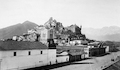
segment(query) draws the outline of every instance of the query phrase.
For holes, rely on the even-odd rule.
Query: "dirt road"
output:
[[[98,57],[93,57],[90,59],[83,60],[74,62],[70,62],[58,64],[53,65],[49,66],[38,67],[36,68],[26,69],[29,70],[102,70],[115,63],[119,61],[120,61],[120,58],[117,56],[120,56],[120,51],[118,52],[116,52],[102,56]]]
[[[101,70],[111,65],[119,60],[120,59],[116,57],[119,56],[120,56],[120,52],[115,52],[101,57],[94,57],[91,59],[84,60],[75,62],[73,62],[69,65],[57,68],[53,69],[50,70]]]

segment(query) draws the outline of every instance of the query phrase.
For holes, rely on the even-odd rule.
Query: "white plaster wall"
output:
[[[47,55],[37,55],[33,56],[28,56],[16,57],[12,57],[4,58],[1,63],[2,67],[1,66],[2,70],[10,69],[19,68],[17,69],[22,68],[28,68],[32,67],[45,65],[45,62],[47,65]]]
[[[13,54],[15,51],[17,53],[17,57],[20,56],[27,56],[29,51],[31,52],[31,55],[35,55],[40,54],[41,51],[43,51],[43,54],[47,54],[47,49],[43,50],[39,49],[41,50],[20,50],[8,51],[0,51],[1,54],[0,54],[2,58],[10,57],[14,57]]]
[[[17,55],[18,56],[13,56],[13,51],[1,51],[2,53],[1,52],[2,56],[1,69],[0,70],[13,69],[18,68],[16,69],[23,68],[28,68],[40,66],[45,65],[47,65],[48,61],[48,57],[47,53],[48,55],[48,50],[47,49],[45,50],[31,50],[17,51],[16,49]],[[31,55],[28,55],[28,51],[31,51]],[[40,51],[43,51],[41,55]]]
[[[50,64],[51,61],[51,64],[55,64],[56,62],[56,49],[44,49],[46,50],[42,49],[41,50],[21,50],[9,51],[0,51],[1,63],[0,62],[1,65],[0,70],[15,69],[20,69],[23,68],[21,69],[36,67],[45,65]],[[15,56],[13,56],[13,52],[16,52],[17,55]],[[29,56],[28,53],[30,51],[31,53]],[[42,50],[42,55],[41,53]]]
[[[88,58],[89,56],[89,48],[84,48],[84,52],[86,53],[85,56],[85,58]]]
[[[49,49],[48,52],[48,65],[51,61],[51,64],[55,64],[56,62],[56,50],[54,49]]]
[[[48,30],[47,29],[43,29],[42,31],[41,29],[40,41],[43,43],[47,43],[48,36],[49,34],[48,35]]]
[[[41,39],[47,39],[48,37],[48,31],[49,30],[45,29],[41,31]]]
[[[56,58],[57,62],[58,63],[65,62],[69,61],[69,56],[61,56]]]

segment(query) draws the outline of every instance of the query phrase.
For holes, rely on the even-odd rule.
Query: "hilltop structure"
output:
[[[63,27],[62,23],[58,22],[54,19],[52,17],[43,25],[48,28],[52,28],[54,32],[53,34],[54,34],[53,38],[56,39],[57,39],[57,41],[61,40],[62,38],[62,41],[65,40],[64,43],[66,40],[66,42],[70,44],[70,43],[73,44],[78,43],[79,44],[83,44],[81,43],[87,44],[86,37],[85,35],[81,33],[82,26],[80,26],[80,27],[75,24],[76,25],[72,25],[67,27]]]
[[[73,44],[73,45],[77,43],[79,44],[83,43],[83,42],[87,44],[86,37],[85,35],[81,33],[82,26],[80,26],[80,27],[75,24],[76,25],[72,25],[68,27],[63,27],[62,23],[58,22],[54,19],[52,17],[43,25],[41,25],[34,28],[35,29],[28,30],[28,33],[24,34],[21,36],[13,36],[13,40],[22,41],[39,41],[45,44],[47,44],[47,40],[50,39],[58,40],[55,42],[58,43],[64,43],[62,42],[66,43]]]

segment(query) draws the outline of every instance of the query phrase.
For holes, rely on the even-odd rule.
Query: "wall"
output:
[[[89,48],[89,56],[100,56],[105,54],[105,48]]]
[[[47,43],[48,35],[48,30],[46,28],[42,28],[40,34],[40,41],[43,43]]]
[[[48,64],[55,64],[56,62],[56,50],[52,49],[50,50],[48,50],[48,58],[49,56],[48,60]]]
[[[85,58],[88,58],[89,56],[89,48],[84,48],[85,56]]]
[[[41,50],[22,50],[8,51],[0,51],[0,54],[2,54],[1,57],[2,60],[1,65],[1,69],[0,70],[13,69],[17,69],[15,68],[19,69],[24,68],[22,69],[27,68],[36,67],[49,64],[50,60],[53,64],[54,63],[56,58],[54,57],[56,57],[55,53],[56,55],[56,50],[55,49],[49,50],[45,49],[41,49]],[[13,55],[13,52],[16,52],[16,56]],[[29,51],[31,52],[29,56]],[[42,54],[41,52],[42,51]]]

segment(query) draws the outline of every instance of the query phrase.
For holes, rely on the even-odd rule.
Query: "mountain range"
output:
[[[96,28],[97,29],[93,28],[82,28],[82,30],[81,30],[83,34],[85,34],[87,38],[101,41],[120,41],[120,27],[116,26],[110,26],[110,27]],[[37,26],[38,26],[38,25],[34,23],[29,21],[24,21],[26,22],[15,24],[17,25],[13,25],[2,29],[0,29],[0,39],[5,39],[12,38],[12,36],[17,35],[22,35],[23,33],[27,33],[27,30],[32,29]]]
[[[104,41],[120,41],[120,27],[116,26],[112,26],[108,27],[105,27],[96,29],[92,28],[84,28],[82,29],[82,33],[86,34],[86,37],[92,39]]]

